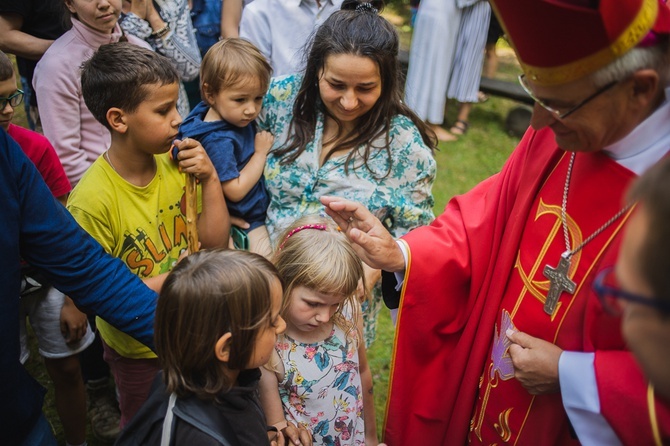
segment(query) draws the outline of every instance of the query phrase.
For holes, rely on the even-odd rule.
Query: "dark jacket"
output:
[[[260,378],[260,369],[254,369],[241,372],[238,379],[240,385],[219,396],[220,403],[206,402],[194,396],[183,398],[177,398],[173,411],[173,417],[171,445],[204,446],[245,446],[269,444],[266,421],[258,397],[258,382]],[[156,378],[149,398],[123,431],[115,444],[119,446],[160,445],[164,420],[166,413],[170,394],[166,392],[161,373]]]

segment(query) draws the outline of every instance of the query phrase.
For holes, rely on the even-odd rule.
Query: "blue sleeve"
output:
[[[78,305],[100,316],[120,330],[125,332],[153,349],[153,322],[157,296],[118,259],[107,254],[100,245],[81,228],[63,206],[54,199],[37,171],[20,150],[11,150],[6,151],[10,158],[9,164],[15,167],[18,200],[19,248],[21,256],[45,275],[55,287],[72,298]]]
[[[61,290],[74,298],[77,303],[102,315],[116,326],[149,346],[153,346],[152,327],[157,295],[151,291],[118,260],[104,253],[101,247],[80,228],[61,204],[56,201],[37,170],[20,148],[4,131],[0,129],[0,245],[4,249],[0,260],[0,330],[2,337],[0,344],[0,420],[4,420],[2,431],[2,444],[20,444],[41,413],[44,391],[19,362],[20,257],[22,257],[39,269]]]
[[[227,181],[239,177],[240,173],[237,167],[237,161],[235,158],[235,150],[234,141],[222,132],[212,132],[203,138],[201,142],[211,161],[216,170],[220,182]]]
[[[0,331],[2,337],[0,341],[0,420],[3,420],[2,429],[2,441],[7,444],[20,444],[41,413],[44,391],[19,362],[20,349],[19,345],[20,267],[19,241],[21,210],[19,195],[23,192],[17,179],[26,165],[30,163],[18,146],[4,131],[0,129],[0,201],[2,208],[0,212],[0,244],[3,250],[0,260]],[[53,199],[44,184],[43,189],[47,191],[41,200]],[[42,205],[37,201],[36,206]]]

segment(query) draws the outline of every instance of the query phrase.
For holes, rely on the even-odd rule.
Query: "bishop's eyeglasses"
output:
[[[605,85],[587,97],[576,105],[566,110],[562,110],[553,107],[547,104],[541,99],[536,97],[527,82],[525,74],[518,75],[518,80],[521,86],[531,99],[558,119],[564,119],[578,110],[592,100],[617,84],[620,81],[613,81]]]

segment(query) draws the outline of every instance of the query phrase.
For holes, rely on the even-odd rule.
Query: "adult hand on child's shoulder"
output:
[[[274,136],[270,132],[266,131],[259,131],[255,137],[255,152],[264,155],[268,154],[271,148],[274,141]]]

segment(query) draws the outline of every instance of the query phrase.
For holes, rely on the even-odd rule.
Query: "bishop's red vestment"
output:
[[[512,328],[553,343],[567,351],[595,352],[595,371],[602,414],[624,444],[654,444],[654,434],[670,439],[670,408],[648,392],[648,385],[630,352],[626,351],[620,332],[620,320],[605,314],[591,287],[596,272],[615,263],[623,228],[630,212],[613,222],[574,255],[568,275],[577,284],[574,294],[562,293],[552,316],[543,311],[549,283],[543,273],[545,266],[555,267],[566,248],[560,208],[571,154],[558,149],[550,129],[538,131],[529,130],[500,173],[479,184],[467,194],[452,199],[444,213],[429,226],[416,229],[403,237],[409,255],[399,312],[385,428],[385,441],[391,446],[416,444],[429,445],[499,444],[537,445],[576,444],[559,394],[532,396],[515,380],[505,341],[505,329]],[[566,210],[570,247],[574,249],[622,209],[624,192],[636,175],[601,153],[577,153],[572,170]]]

